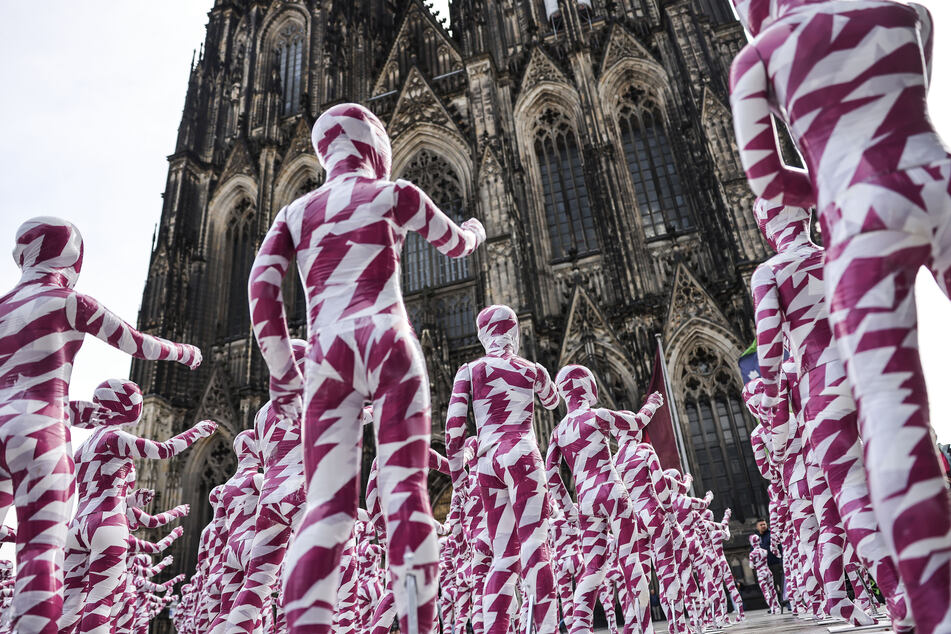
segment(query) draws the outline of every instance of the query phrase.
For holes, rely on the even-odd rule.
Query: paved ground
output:
[[[779,615],[770,615],[765,611],[755,611],[748,614],[745,622],[723,629],[724,634],[748,634],[766,632],[773,634],[829,634],[829,628],[838,628],[844,626],[843,622],[818,623],[803,621],[789,614]],[[892,630],[886,626],[875,628],[848,628],[845,632],[857,632],[875,634],[884,634]],[[656,632],[659,634],[667,632],[666,622],[657,623]],[[596,630],[596,634],[608,634],[608,629]]]

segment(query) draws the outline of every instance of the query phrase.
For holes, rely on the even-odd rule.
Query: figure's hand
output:
[[[713,492],[708,490],[705,495],[704,499],[705,503],[709,504],[713,500],[714,496]]]
[[[175,507],[172,511],[173,515],[180,518],[185,517],[189,514],[190,510],[190,505],[185,504]]]
[[[647,398],[646,405],[653,408],[655,411],[663,405],[664,401],[662,394],[659,392],[654,392]]]
[[[218,425],[216,422],[209,420],[203,420],[197,424],[194,428],[199,434],[201,438],[209,436],[217,429]]]
[[[202,357],[201,350],[195,346],[187,344],[181,344],[181,358],[179,362],[184,365],[186,365],[192,370],[198,369],[202,362]]]
[[[475,234],[477,245],[480,245],[486,241],[486,232],[482,223],[477,218],[472,218],[461,223],[461,228]]]
[[[685,488],[689,490],[693,483],[693,478],[692,474],[687,473],[689,474],[685,474],[682,480]]]

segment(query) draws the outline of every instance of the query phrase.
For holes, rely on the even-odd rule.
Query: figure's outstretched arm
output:
[[[766,432],[762,425],[758,425],[750,434],[750,440],[755,462],[763,478],[770,482],[772,481],[772,471],[767,450],[765,441],[763,437]]]
[[[548,410],[552,410],[556,408],[559,402],[559,397],[557,391],[548,371],[545,367],[540,364],[536,364],[536,377],[534,386],[534,390],[543,406]]]
[[[754,305],[756,328],[757,353],[764,392],[762,397],[761,406],[766,412],[777,406],[781,366],[784,358],[783,325],[785,319],[781,305],[779,292],[775,277],[770,267],[765,264],[757,268],[751,279],[751,283]]]
[[[208,420],[200,422],[194,427],[164,442],[159,442],[135,436],[121,430],[117,430],[114,436],[116,445],[116,455],[121,457],[142,458],[165,460],[181,453],[198,440],[211,435],[217,427],[217,423]]]
[[[264,239],[252,266],[248,287],[251,321],[253,332],[270,373],[270,397],[280,404],[297,404],[303,385],[303,378],[295,361],[283,303],[282,284],[295,251],[295,247],[289,226],[286,221],[286,207],[279,212]]]
[[[176,507],[168,511],[154,515],[149,514],[140,508],[132,506],[127,506],[127,513],[130,523],[130,529],[134,530],[140,528],[157,528],[165,525],[177,519],[187,516],[190,508],[189,505],[185,504]]]
[[[816,205],[815,196],[809,176],[805,171],[789,167],[784,164],[778,143],[768,99],[769,81],[766,66],[755,47],[749,44],[736,58],[732,65],[731,78],[731,100],[736,138],[740,155],[751,189],[755,194],[768,200],[780,200],[786,204],[808,208]]]
[[[67,313],[71,326],[82,332],[89,334],[122,351],[138,359],[175,361],[194,369],[201,365],[202,357],[200,350],[194,346],[172,342],[162,338],[140,332],[117,315],[103,306],[95,298],[73,292],[67,301]]]
[[[135,536],[130,536],[130,543],[129,551],[134,553],[157,554],[165,550],[177,539],[182,535],[184,531],[183,527],[179,526],[174,529],[171,533],[159,541],[154,543],[143,540]]]
[[[397,222],[406,229],[418,232],[422,237],[444,255],[454,258],[464,257],[472,253],[486,238],[485,230],[480,221],[474,218],[467,220],[459,226],[435,205],[431,199],[420,189],[408,181],[400,180],[395,183],[395,196],[394,215]]]
[[[546,457],[546,471],[549,491],[555,502],[560,504],[567,516],[577,512],[574,504],[560,474],[560,466],[562,458],[562,453],[558,444],[557,438],[554,434],[550,441]]]
[[[69,401],[69,423],[71,427],[82,429],[93,429],[97,427],[99,423],[109,418],[109,411],[105,408],[95,403],[84,401]]]
[[[464,443],[472,388],[469,364],[463,364],[458,370],[454,379],[452,393],[448,407],[445,428],[446,450],[453,489],[459,489],[465,486],[465,468]]]
[[[654,493],[654,498],[661,511],[668,513],[674,512],[673,506],[674,492],[668,480],[664,475],[663,470],[658,457],[654,449],[651,446],[645,453],[651,487]],[[657,510],[651,509],[652,516]]]
[[[429,464],[428,466],[430,470],[434,470],[445,475],[451,475],[449,463],[447,458],[439,453],[430,446],[429,453]]]

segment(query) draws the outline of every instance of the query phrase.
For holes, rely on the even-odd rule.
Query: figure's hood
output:
[[[71,288],[75,285],[81,270],[83,258],[83,241],[80,232],[73,224],[59,218],[42,216],[30,219],[23,223],[16,232],[16,245],[13,252],[14,259],[23,274],[22,281],[32,280],[54,273],[62,276],[67,287]]]
[[[580,406],[592,406],[597,403],[598,393],[596,381],[592,372],[586,367],[579,365],[568,365],[561,369],[557,375],[555,381],[558,392],[571,410]]]
[[[509,346],[513,354],[518,354],[520,339],[520,329],[518,319],[514,310],[504,305],[492,305],[482,310],[477,317],[478,336],[480,341],[488,353],[501,353]]]
[[[754,210],[758,225],[764,237],[773,250],[779,252],[803,236],[808,238],[811,219],[811,212],[804,208],[788,206],[758,198],[754,204]]]
[[[95,421],[94,426],[126,425],[136,423],[140,418],[143,407],[143,395],[138,385],[132,381],[115,379],[109,379],[100,384],[94,392],[93,403],[101,407],[108,413],[107,417]]]
[[[749,536],[749,541],[751,548],[757,548],[761,546],[760,538],[757,534],[753,534]]]
[[[735,9],[740,21],[749,33],[755,37],[772,23],[777,18],[803,5],[816,3],[825,0],[732,0]]]
[[[248,469],[254,467],[256,468],[260,466],[262,461],[257,443],[256,433],[252,428],[241,432],[236,436],[233,445],[235,453],[238,459],[238,470]]]
[[[359,104],[339,104],[324,112],[316,122],[312,131],[312,142],[318,157],[327,174],[327,180],[344,175],[361,175],[369,178],[390,179],[392,152],[390,141],[382,122],[368,109]]]

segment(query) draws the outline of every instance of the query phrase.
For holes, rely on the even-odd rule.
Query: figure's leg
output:
[[[606,580],[601,586],[599,593],[599,599],[605,614],[610,634],[619,634],[617,619],[616,614],[614,585],[613,581]]]
[[[5,433],[3,454],[5,471],[11,476],[18,521],[16,549],[17,572],[11,629],[22,634],[55,634],[62,611],[63,564],[68,522],[70,515],[70,492],[73,485],[73,463],[63,422],[40,414],[24,414],[2,422],[4,426],[16,430],[16,438]]]
[[[390,632],[393,623],[396,617],[396,609],[394,595],[391,588],[392,582],[388,575],[387,583],[382,596],[372,618],[373,625],[371,630],[372,634],[386,634]]]
[[[479,489],[487,519],[488,530],[492,546],[492,560],[490,569],[486,577],[482,601],[485,634],[508,634],[509,628],[511,607],[514,601],[516,579],[519,566],[520,546],[515,531],[516,519],[512,501],[509,497],[509,489],[502,480],[489,471],[490,467],[482,464],[487,460],[480,460],[479,470]]]
[[[611,522],[611,528],[615,541],[616,555],[627,590],[627,600],[624,606],[625,625],[624,631],[629,634],[639,628],[641,634],[653,634],[653,628],[650,610],[650,596],[649,583],[646,572],[642,566],[640,554],[638,549],[639,537],[636,519],[627,498],[623,497],[617,502],[618,506]]]
[[[558,623],[556,595],[548,541],[549,530],[547,498],[548,494],[545,482],[545,471],[540,456],[533,447],[506,470],[506,478],[513,504],[518,540],[521,544],[520,553],[524,595],[528,597],[534,596],[534,624],[537,632],[555,631]]]
[[[722,550],[718,554],[718,562],[721,572],[721,576],[726,586],[735,610],[738,622],[745,619],[744,607],[741,595],[734,580],[733,574]]]
[[[256,626],[260,625],[264,609],[277,583],[277,575],[291,537],[291,524],[275,505],[265,504],[259,506],[248,568],[241,590],[235,599],[231,612],[228,617],[228,634],[252,634]]]
[[[70,524],[65,555],[64,597],[63,612],[59,622],[58,629],[61,634],[71,634],[77,630],[81,616],[82,607],[85,602],[85,580],[88,574],[89,564],[89,555],[88,546],[82,538],[82,523],[75,520]]]
[[[861,440],[859,436],[857,411],[843,364],[836,362],[817,367],[800,378],[806,436],[812,455],[820,467],[833,497],[847,535],[862,563],[873,573],[889,605],[889,614],[896,623],[910,625],[910,615],[896,567],[878,525],[871,502]]]
[[[927,393],[918,352],[915,283],[919,267],[929,263],[933,249],[929,212],[948,214],[948,178],[936,168],[889,175],[878,182],[852,186],[839,200],[839,208],[823,212],[824,224],[841,213],[844,222],[831,225],[836,240],[827,251],[825,278],[830,318],[858,407],[871,497],[879,526],[894,557],[910,603],[918,632],[951,631],[951,502],[931,439]],[[868,232],[851,236],[845,223]],[[869,225],[898,228],[902,230],[868,230]]]
[[[376,377],[378,384],[372,385],[374,421],[377,431],[378,487],[387,533],[387,566],[394,581],[393,590],[402,631],[407,632],[407,583],[411,577],[415,582],[419,634],[429,633],[434,618],[438,576],[438,551],[427,482],[431,430],[429,391],[424,362],[419,345],[408,322],[401,321],[388,328],[361,329],[357,334],[358,340],[372,340],[373,344],[365,360],[368,376]],[[359,476],[355,484],[359,490]]]
[[[818,522],[815,516],[811,502],[803,498],[796,498],[791,501],[790,506],[796,533],[798,537],[797,547],[799,564],[797,573],[799,577],[797,586],[800,590],[804,608],[817,617],[816,597],[820,594],[818,580],[815,575],[812,555],[818,549]]]
[[[493,560],[491,545],[481,539],[477,539],[472,551],[473,560],[472,577],[471,624],[475,634],[482,634],[486,631],[485,618],[483,607],[483,598],[485,593],[487,580],[489,576]]]
[[[672,634],[679,634],[685,630],[686,620],[683,587],[674,549],[677,542],[683,548],[683,539],[679,526],[664,523],[662,527],[658,530],[652,543],[658,580],[658,594],[665,611],[668,622],[668,631]]]
[[[600,518],[579,515],[578,523],[581,539],[583,566],[578,578],[574,599],[574,609],[571,634],[591,634],[593,621],[593,611],[598,591],[605,575],[606,559],[606,552],[608,545],[608,522]]]
[[[362,440],[361,421],[364,397],[354,390],[351,380],[358,362],[354,341],[335,336],[330,342],[322,338],[313,343],[306,367],[306,390],[303,433],[304,464],[307,481],[306,512],[287,552],[284,571],[285,610],[289,631],[295,634],[330,634],[339,575],[340,559],[356,518],[360,481],[360,444]]]
[[[86,599],[79,628],[81,634],[112,634],[112,616],[118,609],[117,602],[126,571],[126,560],[129,536],[128,526],[124,516],[120,514],[107,515],[103,514],[95,524],[91,524],[89,560],[90,564],[86,582]]]

